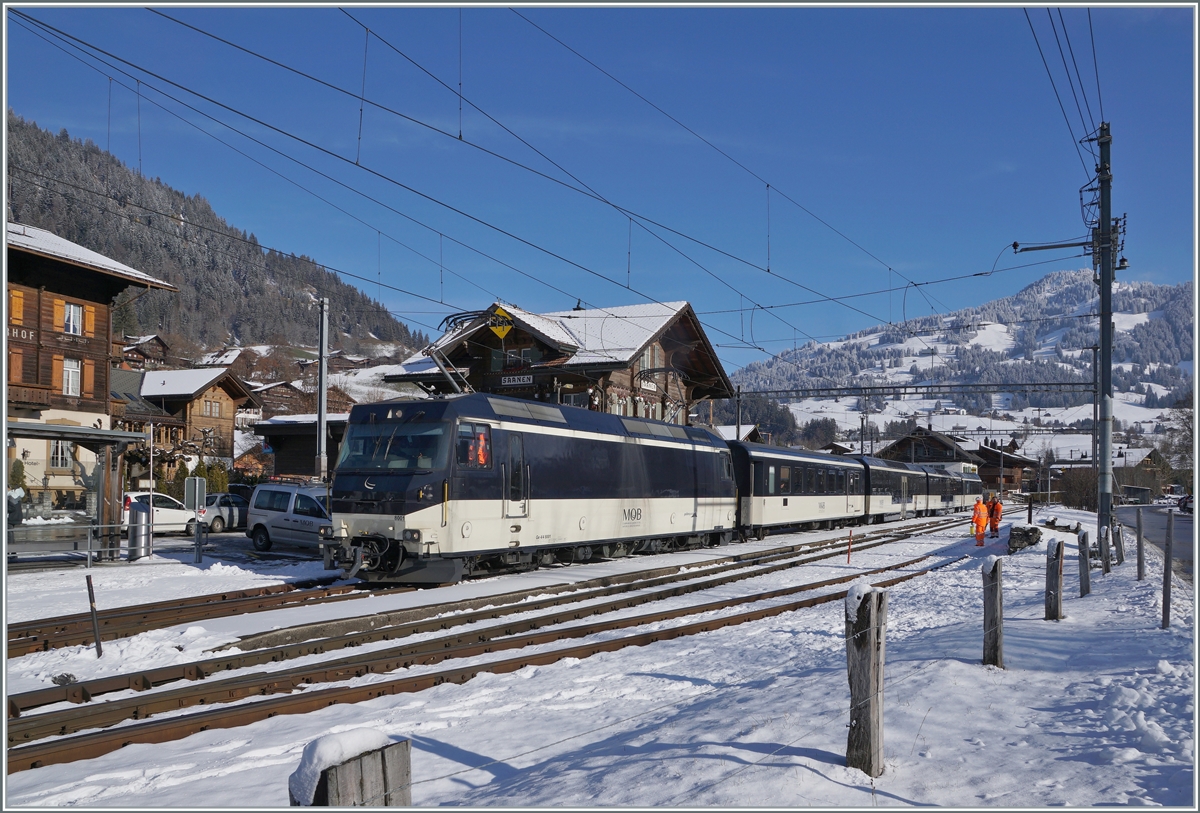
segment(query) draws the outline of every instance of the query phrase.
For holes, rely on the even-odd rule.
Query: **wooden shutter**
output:
[[[57,331],[64,331],[65,301],[60,299],[53,299],[53,328]]]
[[[94,397],[95,383],[95,364],[94,360],[88,359],[84,359],[82,363],[82,396],[88,398]]]
[[[19,326],[23,325],[24,304],[24,292],[16,289],[10,289],[9,294],[9,319],[11,324]]]
[[[9,372],[8,379],[10,383],[23,383],[23,353],[18,349],[11,349],[8,356],[9,366]]]
[[[96,310],[94,305],[84,305],[84,322],[83,329],[85,337],[94,337],[95,333]]]
[[[63,363],[64,357],[60,355],[54,355],[52,358],[52,368],[51,387],[61,393],[63,392]]]

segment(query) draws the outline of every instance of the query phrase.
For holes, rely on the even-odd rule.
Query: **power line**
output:
[[[1028,24],[1036,46],[1051,83],[1054,94],[1064,117],[1072,143],[1087,177],[1091,177],[1092,173],[1089,171],[1080,151],[1079,146],[1055,83],[1027,10],[1023,9]]]
[[[1085,133],[1090,132],[1088,125],[1084,118],[1075,89],[1075,84],[1072,78],[1070,69],[1067,65],[1061,42],[1058,36],[1058,30],[1048,7],[1047,13],[1052,29],[1063,66],[1081,122],[1082,129]],[[1088,148],[1095,161],[1097,156],[1089,143]],[[1080,92],[1084,91],[1080,82]],[[1064,23],[1064,36],[1065,34],[1065,21]],[[1061,10],[1059,12],[1061,20]]]
[[[1090,106],[1076,59],[1073,50],[1061,8],[1058,8],[1058,13],[1063,32],[1071,57],[1072,65],[1074,66],[1076,77],[1079,80],[1080,92],[1084,99],[1084,103],[1087,108],[1089,121],[1091,122],[1091,131],[1096,131],[1096,124]]]
[[[352,162],[342,156],[296,135],[229,106],[147,69],[40,21],[14,9],[14,13],[63,38],[70,40],[180,89],[214,105],[262,126],[335,159],[356,167],[380,179],[390,183],[536,250],[620,287],[627,287],[596,271],[454,207],[375,170]],[[475,249],[460,241],[451,239],[455,242],[519,273],[562,293],[567,293],[549,283]],[[314,169],[294,158],[255,139],[251,139],[282,156],[351,189],[348,185]],[[625,288],[652,302],[662,305],[660,301],[636,289]],[[732,334],[708,324],[709,329],[733,338]],[[426,225],[397,210],[391,210],[419,225]],[[240,131],[206,114],[202,114],[236,131]],[[759,352],[770,355],[763,347],[754,346]],[[571,297],[581,301],[581,297]],[[167,98],[174,98],[164,93]]]
[[[594,68],[733,163],[761,183],[770,186],[769,182],[681,121],[579,52],[566,43],[543,28],[515,9],[510,9],[530,25]],[[786,200],[890,271],[895,273],[910,282],[914,282],[857,242],[787,194],[774,186],[775,191]],[[943,303],[942,309],[949,310]]]
[[[1090,9],[1091,8],[1087,8],[1089,31],[1089,35],[1091,42],[1094,67],[1098,100],[1099,104],[1101,120],[1104,121],[1102,97],[1098,72],[1098,61],[1097,63],[1095,44]]]

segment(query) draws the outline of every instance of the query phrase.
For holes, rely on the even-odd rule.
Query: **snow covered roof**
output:
[[[124,279],[129,282],[172,291],[178,290],[175,286],[58,236],[46,230],[23,224],[14,223],[10,221],[7,225],[6,237],[8,247],[16,247],[29,252],[60,260]]]
[[[205,354],[199,361],[200,366],[222,366],[226,367],[232,364],[242,353],[242,348],[231,348],[220,351],[216,351]]]
[[[563,367],[610,362],[629,363],[642,348],[671,323],[689,304],[685,301],[595,309],[585,309],[536,314],[513,306],[496,303],[493,307],[503,307],[516,324],[520,324],[571,355]],[[445,334],[435,344],[438,348],[451,346],[464,336],[487,326],[477,320]],[[404,360],[405,373],[429,372],[437,366],[420,352]]]
[[[317,423],[318,417],[316,413],[279,415],[258,422],[257,425],[283,425]],[[349,412],[341,413],[326,413],[326,422],[348,422]]]
[[[688,305],[686,300],[659,304],[655,303],[586,310],[575,310],[543,314],[543,318],[556,320],[576,338],[579,349],[567,364],[571,365],[610,362],[629,362],[656,335],[667,327]]]
[[[757,428],[757,424],[742,424],[740,435],[738,434],[736,425],[722,425],[714,426],[711,428],[725,440],[739,440],[744,441],[748,440],[751,434],[756,432]]]
[[[146,397],[192,396],[205,390],[228,372],[228,368],[204,368],[188,370],[162,370],[147,373],[142,383],[141,396]]]

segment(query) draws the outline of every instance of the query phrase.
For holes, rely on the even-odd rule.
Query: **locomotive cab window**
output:
[[[721,463],[721,470],[723,479],[729,481],[733,480],[733,472],[731,456],[728,452],[725,452],[720,453]]]
[[[477,424],[464,422],[459,424],[456,441],[456,461],[460,469],[489,469],[492,465],[492,456],[490,426],[483,424]]]

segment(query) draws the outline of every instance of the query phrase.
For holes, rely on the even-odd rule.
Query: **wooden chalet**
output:
[[[910,433],[876,452],[874,456],[882,459],[938,466],[950,471],[974,473],[985,463],[984,459],[969,447],[978,446],[961,437],[946,434],[918,426]]]
[[[129,441],[126,432],[115,432],[107,445],[103,433],[113,431],[113,418],[121,418],[126,401],[111,394],[110,378],[113,368],[121,363],[121,345],[113,342],[111,312],[114,298],[130,286],[176,291],[174,286],[39,228],[10,222],[6,225],[7,384],[6,417],[9,429],[8,469],[18,456],[24,463],[28,491],[49,510],[51,501],[60,507],[85,503],[84,494],[101,489],[98,519],[103,523],[115,522],[113,505],[120,502],[119,477],[98,474],[96,450],[110,449],[111,473],[119,471],[118,460]],[[61,439],[19,428],[33,425],[62,426]],[[87,443],[70,440],[86,429]],[[73,435],[67,427],[80,427]]]
[[[204,455],[223,459],[229,467],[233,462],[235,418],[236,409],[254,397],[249,387],[225,368],[200,368],[189,370],[156,370],[145,373],[140,392],[142,398],[185,422],[185,435],[187,440],[200,442],[206,437],[211,438],[211,445]]]
[[[136,370],[160,368],[167,366],[167,355],[169,351],[169,345],[159,336],[155,334],[141,336],[125,336],[122,343],[121,358],[127,368]]]
[[[448,320],[449,330],[425,350],[403,362],[404,372],[385,375],[384,382],[416,384],[431,393],[449,393],[466,384],[473,390],[568,405],[616,414],[686,424],[691,406],[702,399],[731,398],[735,392],[690,303],[682,302],[574,310],[537,314],[497,303],[483,311],[461,314]]]

